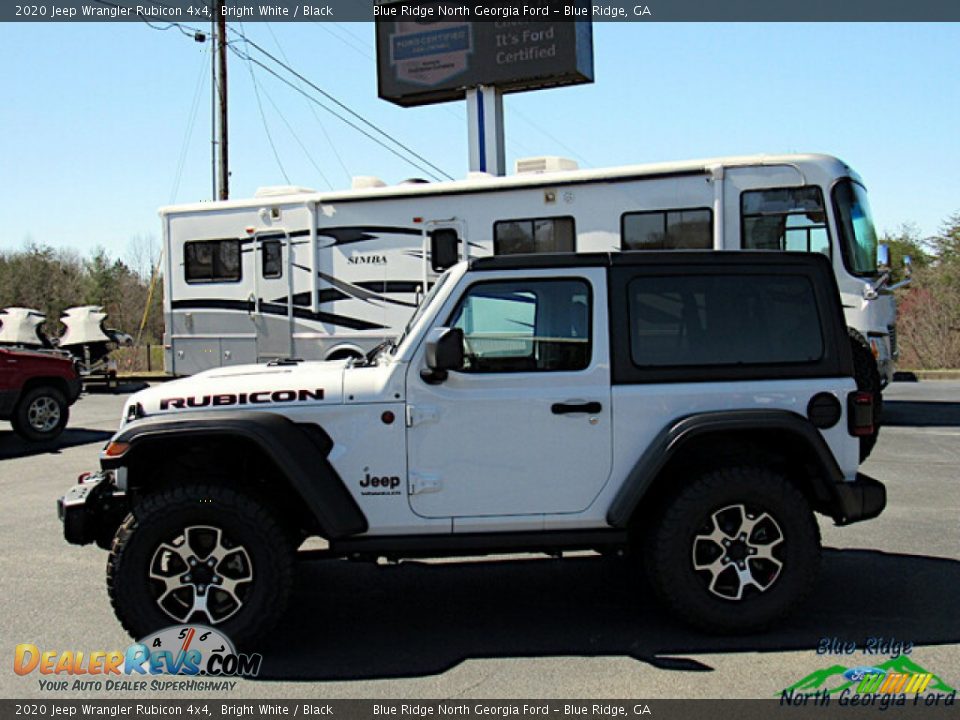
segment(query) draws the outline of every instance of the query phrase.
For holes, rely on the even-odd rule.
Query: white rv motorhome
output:
[[[166,370],[173,375],[189,375],[214,367],[289,358],[338,359],[361,355],[383,341],[400,333],[438,273],[461,258],[497,254],[572,251],[640,251],[658,249],[772,249],[823,253],[831,258],[849,325],[883,384],[892,379],[895,354],[895,305],[879,266],[877,241],[862,180],[851,168],[833,156],[809,155],[733,157],[580,171],[571,161],[550,157],[518,161],[516,175],[501,178],[473,172],[466,180],[437,183],[412,181],[389,187],[375,178],[357,178],[351,191],[319,192],[297,187],[262,188],[253,198],[161,208],[165,254]]]

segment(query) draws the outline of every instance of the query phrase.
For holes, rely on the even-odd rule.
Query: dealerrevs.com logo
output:
[[[108,691],[178,690],[189,691],[234,689],[236,681],[227,678],[255,677],[259,674],[263,655],[238,653],[229,638],[221,632],[206,626],[193,624],[168,627],[146,637],[122,650],[105,651],[59,650],[41,650],[37,645],[25,643],[15,646],[14,671],[21,676],[38,674],[39,689],[43,691],[67,691],[71,690]],[[169,680],[161,676],[189,676],[190,680]]]

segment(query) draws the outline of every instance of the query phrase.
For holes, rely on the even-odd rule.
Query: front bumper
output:
[[[837,525],[846,525],[874,518],[881,514],[886,505],[886,489],[882,483],[862,473],[858,473],[854,481],[838,483],[834,486],[835,500],[832,515]]]
[[[115,487],[113,473],[108,471],[91,474],[69,489],[57,502],[57,514],[63,525],[64,537],[70,544],[85,545],[94,542],[105,549],[109,547],[116,530],[129,510],[129,504],[126,495]]]

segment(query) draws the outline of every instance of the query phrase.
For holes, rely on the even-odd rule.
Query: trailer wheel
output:
[[[878,369],[869,345],[865,339],[853,329],[848,329],[854,363],[854,377],[858,390],[870,393],[873,397],[873,419],[874,433],[861,437],[859,458],[861,463],[869,457],[877,441],[882,419],[882,403],[881,382]]]
[[[64,430],[69,418],[69,406],[63,394],[54,387],[42,385],[27,390],[20,399],[11,418],[11,423],[15,431],[26,440],[39,442],[53,440]]]

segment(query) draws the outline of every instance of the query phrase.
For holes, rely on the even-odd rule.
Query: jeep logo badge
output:
[[[399,495],[400,480],[399,476],[376,476],[366,472],[365,476],[359,483],[362,495]]]

